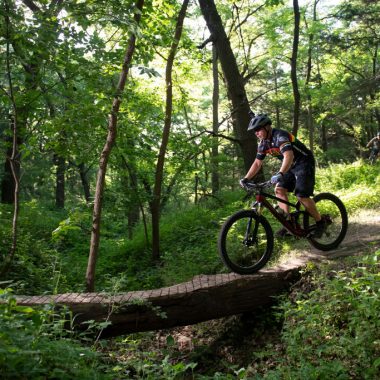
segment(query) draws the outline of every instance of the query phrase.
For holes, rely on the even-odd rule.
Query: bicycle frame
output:
[[[270,212],[290,233],[299,238],[307,237],[310,232],[302,228],[298,222],[298,215],[304,211],[299,210],[301,205],[299,201],[295,204],[281,199],[271,194],[266,193],[260,188],[256,194],[256,201],[252,204],[252,208],[256,211],[258,215],[261,215],[263,207],[267,208]],[[287,205],[296,209],[296,211],[290,214],[292,219],[287,220],[284,216],[277,211],[267,199],[268,198],[272,199]]]

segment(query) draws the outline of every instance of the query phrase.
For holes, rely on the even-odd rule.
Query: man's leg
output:
[[[326,229],[327,226],[326,219],[322,218],[316,207],[316,205],[313,199],[309,198],[300,198],[301,197],[298,198],[308,212],[316,221],[316,228],[313,230],[312,235],[315,238],[321,238]]]
[[[279,198],[285,201],[288,201],[288,190],[282,187],[279,187],[278,184],[275,188],[275,195]],[[280,208],[286,212],[288,215],[289,211],[289,207],[287,204],[280,202],[278,202]]]
[[[301,197],[303,198],[299,197],[299,201],[302,203],[305,208],[309,213],[316,221],[317,222],[321,220],[321,216],[316,207],[316,205],[313,199],[309,198]]]
[[[279,198],[285,201],[288,201],[288,190],[284,188],[277,185],[275,188],[275,195]],[[287,236],[291,236],[291,235],[284,226],[277,231],[276,232],[276,236],[283,238]],[[286,203],[278,202],[278,206],[285,212],[289,215],[289,207]]]

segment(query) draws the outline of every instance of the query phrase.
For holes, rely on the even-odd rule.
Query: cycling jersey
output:
[[[315,163],[313,154],[304,144],[295,138],[292,134],[287,131],[273,128],[271,138],[267,140],[261,140],[258,146],[256,159],[262,160],[269,154],[283,160],[285,152],[292,150],[294,155],[293,163],[288,172],[284,173],[277,186],[287,189],[290,192],[294,191],[294,192],[297,197],[306,198],[312,196],[313,194],[315,183]]]
[[[313,155],[311,151],[301,142],[292,134],[284,130],[273,128],[271,138],[267,140],[261,140],[258,146],[256,159],[262,160],[269,154],[278,158],[281,160],[284,158],[283,153],[287,151],[292,150],[294,154],[294,164],[301,159],[308,158],[313,159]]]

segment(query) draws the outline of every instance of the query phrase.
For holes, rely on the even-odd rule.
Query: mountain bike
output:
[[[240,274],[252,274],[261,269],[271,257],[274,245],[274,237],[272,228],[267,218],[263,214],[264,209],[268,210],[286,229],[290,234],[299,239],[304,238],[308,240],[310,244],[319,250],[326,251],[335,249],[343,240],[346,234],[348,226],[348,218],[346,209],[342,201],[332,193],[320,193],[313,198],[322,217],[325,221],[325,229],[321,237],[314,237],[313,232],[316,227],[315,221],[303,207],[300,202],[294,203],[285,201],[265,191],[268,187],[273,187],[270,181],[261,183],[247,182],[245,188],[247,194],[244,201],[255,195],[255,199],[250,209],[241,210],[230,216],[223,224],[218,239],[218,247],[219,253],[225,265],[234,272]],[[291,211],[289,216],[285,215],[281,208],[274,206],[269,202],[268,198],[289,205]]]

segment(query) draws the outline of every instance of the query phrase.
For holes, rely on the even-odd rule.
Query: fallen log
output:
[[[291,285],[300,278],[300,266],[289,268],[280,267],[264,270],[252,275],[243,276],[235,274],[202,275],[194,277],[191,281],[164,288],[145,291],[137,291],[113,295],[101,293],[72,293],[56,295],[34,296],[16,296],[17,304],[35,306],[49,304],[66,307],[74,314],[74,326],[80,328],[84,326],[83,322],[91,320],[98,322],[110,322],[109,326],[105,327],[101,334],[104,338],[128,333],[161,329],[198,323],[204,321],[254,311],[261,307],[271,305],[275,302],[275,298],[288,290]]]

